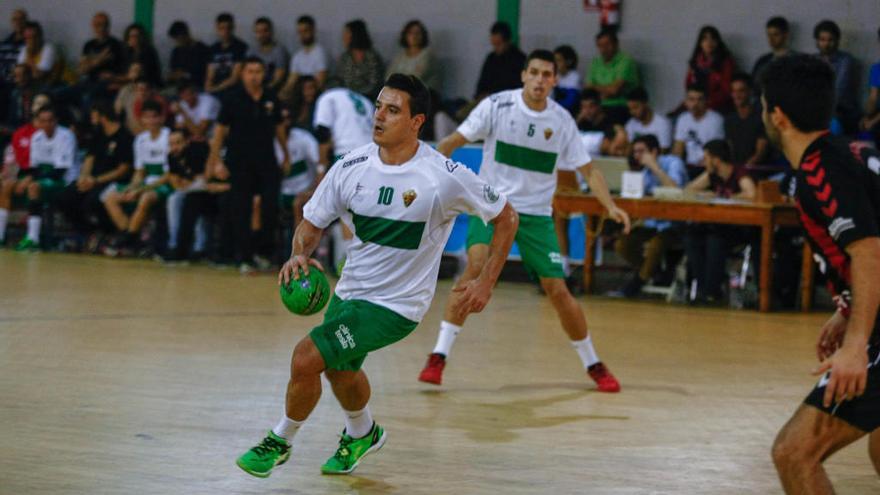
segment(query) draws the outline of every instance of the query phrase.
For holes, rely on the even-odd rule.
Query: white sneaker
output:
[[[254,274],[256,270],[255,270],[254,266],[248,263],[241,263],[239,266],[239,271],[241,275],[249,275]]]

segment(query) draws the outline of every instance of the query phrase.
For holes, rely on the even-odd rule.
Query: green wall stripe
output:
[[[148,34],[153,35],[153,23],[155,0],[134,0],[134,22],[143,25]]]
[[[520,0],[497,0],[497,20],[500,21],[506,22],[510,25],[512,33],[512,39],[515,44],[519,44],[519,30],[520,8]]]

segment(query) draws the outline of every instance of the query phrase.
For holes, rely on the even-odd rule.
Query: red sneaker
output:
[[[437,385],[441,385],[442,381],[442,375],[445,365],[445,356],[438,353],[431,353],[424,368],[419,375],[419,381]]]
[[[621,387],[617,380],[602,362],[598,362],[588,368],[587,373],[597,384],[597,390],[601,392],[612,393],[616,393],[620,391]]]

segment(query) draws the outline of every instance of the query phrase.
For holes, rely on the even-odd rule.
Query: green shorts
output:
[[[165,201],[175,190],[168,184],[163,184],[155,189],[156,194],[159,201]]]
[[[343,300],[334,294],[325,313],[323,323],[312,330],[309,335],[323,357],[326,368],[341,371],[356,371],[360,369],[368,353],[387,346],[404,338],[414,330],[419,323],[407,319],[391,310],[363,300]]]
[[[62,180],[50,178],[42,178],[36,181],[40,184],[40,193],[42,201],[54,201],[62,190],[66,187],[66,183]]]
[[[519,214],[519,225],[515,238],[521,257],[522,261],[528,270],[538,277],[545,278],[565,278],[558,241],[552,217],[535,215]],[[475,244],[491,244],[494,228],[491,224],[485,224],[479,217],[471,216],[469,221],[466,244],[468,249]]]

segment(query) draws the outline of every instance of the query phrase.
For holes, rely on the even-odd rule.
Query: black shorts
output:
[[[880,426],[880,343],[874,343],[868,347],[868,369],[866,390],[862,396],[839,404],[834,403],[828,408],[823,406],[823,399],[830,372],[823,375],[818,384],[806,398],[804,403],[840,419],[865,432],[871,432]]]

